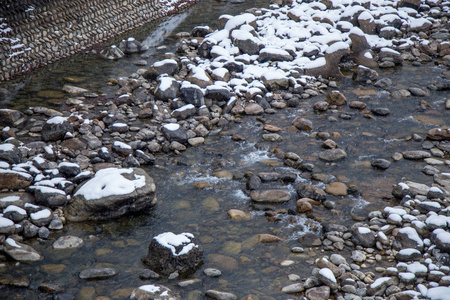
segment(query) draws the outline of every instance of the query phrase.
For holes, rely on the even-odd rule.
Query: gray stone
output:
[[[290,194],[289,190],[285,189],[267,189],[263,190],[252,190],[250,194],[251,201],[260,202],[277,203],[289,201],[291,197]]]
[[[337,161],[343,159],[347,158],[347,154],[344,150],[336,148],[334,149],[328,149],[319,153],[319,158],[322,160],[329,162]]]
[[[33,248],[29,246],[16,241],[11,238],[7,238],[3,243],[3,251],[15,260],[21,262],[34,262],[42,260],[44,258],[40,254],[36,252]]]
[[[236,295],[230,293],[222,292],[215,290],[208,290],[205,294],[207,297],[218,300],[236,300],[238,299]]]
[[[330,287],[328,286],[322,286],[318,287],[314,287],[309,289],[305,292],[307,299],[312,300],[326,300],[330,298]]]
[[[63,139],[66,135],[66,133],[73,133],[73,130],[74,131],[72,126],[65,118],[57,116],[47,120],[43,127],[41,132],[42,138],[43,141],[47,142],[51,141],[51,142]]]
[[[65,192],[58,189],[53,188],[44,186],[36,186],[34,195],[37,204],[43,205],[47,207],[53,208],[57,207],[62,206],[67,202],[67,197]]]
[[[81,279],[91,280],[92,279],[103,279],[111,277],[117,274],[118,271],[114,268],[94,268],[90,269],[87,269],[80,272],[79,277]]]
[[[84,245],[84,241],[80,238],[75,236],[63,236],[59,238],[53,243],[53,248],[58,250],[71,249],[82,247]]]
[[[308,184],[304,183],[300,183],[296,188],[298,198],[308,198],[319,201],[324,201],[326,198],[326,194],[321,188]]]
[[[222,275],[221,271],[217,269],[211,268],[207,268],[203,271],[206,276],[211,277],[218,277]]]
[[[133,290],[130,296],[130,300],[182,300],[183,298],[178,294],[172,291],[168,288],[162,285],[152,284],[144,285],[138,288]]]
[[[371,165],[375,168],[385,170],[389,168],[391,164],[388,160],[384,159],[375,159],[371,161]]]
[[[163,133],[167,140],[171,142],[174,141],[178,142],[182,144],[186,143],[188,139],[188,136],[186,131],[183,127],[178,124],[174,123],[170,123],[165,125],[161,127],[161,132]]]
[[[22,159],[22,155],[19,149],[14,145],[10,143],[3,143],[5,144],[0,144],[0,160],[6,161],[10,164],[18,164],[20,163]]]

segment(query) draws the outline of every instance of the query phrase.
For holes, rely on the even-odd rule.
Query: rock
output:
[[[168,288],[162,285],[150,284],[148,285],[143,285],[138,288],[133,290],[130,296],[130,300],[153,300],[151,299],[158,300],[182,300],[182,297],[178,294],[172,291]]]
[[[260,62],[273,61],[290,61],[294,60],[290,53],[286,51],[279,48],[267,47],[262,49],[259,52],[259,60]]]
[[[335,148],[336,149],[329,149],[319,153],[319,158],[322,160],[329,162],[336,161],[346,158],[347,156],[346,152],[344,150]]]
[[[73,128],[71,124],[64,117],[56,116],[46,121],[46,122],[42,128],[41,134],[42,136],[42,140],[46,142],[52,142],[63,139],[67,133],[73,134]]]
[[[227,213],[230,218],[234,220],[248,220],[252,218],[252,216],[250,213],[243,211],[235,209],[230,209]]]
[[[22,208],[15,205],[8,205],[3,211],[3,217],[4,217],[11,220],[16,223],[21,221],[25,218],[27,217],[27,212],[23,209]],[[13,229],[12,234],[14,231]],[[0,230],[1,232],[1,228]]]
[[[197,26],[193,28],[190,34],[190,36],[195,37],[204,37],[209,34],[213,32],[213,30],[208,26]]]
[[[330,298],[330,287],[328,286],[322,286],[318,287],[314,287],[307,290],[306,289],[305,296],[310,300],[326,300]]]
[[[394,243],[393,246],[397,249],[414,248],[420,251],[422,251],[424,244],[421,238],[415,229],[411,227],[404,227],[399,230]]]
[[[29,213],[32,223],[36,225],[37,226],[45,226],[49,224],[51,222],[52,218],[52,213],[49,209],[45,208],[35,212]]]
[[[170,76],[172,76],[178,73],[179,72],[179,68],[178,63],[175,59],[163,59],[165,60],[158,61],[154,63],[152,67],[157,71],[155,72],[159,75],[166,74]]]
[[[36,203],[39,204],[52,208],[63,206],[67,201],[67,197],[65,192],[61,190],[49,187],[43,186],[37,186],[35,189],[35,194],[34,192]]]
[[[171,232],[165,232],[153,238],[150,244],[147,256],[143,258],[143,262],[151,268],[151,269],[163,274],[168,275],[176,271],[181,274],[186,274],[191,273],[199,267],[203,261],[203,249],[197,242],[192,234],[188,233],[182,233],[177,235]]]
[[[84,244],[83,240],[81,238],[74,236],[62,236],[56,240],[53,244],[53,248],[56,249],[60,250],[69,249],[73,249],[82,247]]]
[[[155,91],[155,96],[159,99],[167,101],[167,100],[171,100],[179,96],[180,90],[180,83],[176,80],[175,79],[168,76],[161,76],[159,77],[158,78],[158,83],[157,87]]]
[[[213,82],[210,77],[208,73],[204,70],[202,68],[190,65],[187,67],[192,70],[186,78],[187,81],[192,83],[192,84],[200,87],[201,88],[205,88],[208,86],[213,84]]]
[[[412,248],[408,248],[404,249],[401,249],[395,256],[395,257],[398,261],[405,262],[417,260],[419,260],[422,258],[422,254],[419,250]]]
[[[394,280],[390,277],[382,277],[377,279],[371,284],[370,285],[367,290],[367,294],[371,296],[381,296],[385,293],[386,288],[394,283]]]
[[[204,105],[204,96],[203,92],[199,86],[191,83],[187,81],[184,81],[181,86],[180,89],[180,97],[184,102],[189,103],[197,107]]]
[[[258,242],[261,243],[275,243],[283,241],[284,240],[276,236],[269,234],[258,234],[257,237]]]
[[[169,141],[174,141],[178,142],[182,144],[186,143],[188,139],[188,136],[184,128],[179,125],[180,124],[174,123],[170,123],[161,127],[162,132]]]
[[[331,195],[338,196],[347,196],[347,186],[345,183],[339,182],[331,182],[325,189],[324,191],[327,193]]]
[[[353,261],[358,263],[363,262],[366,260],[366,256],[364,252],[359,250],[353,250],[352,253],[351,257]]]
[[[157,273],[149,269],[145,269],[139,274],[139,278],[145,280],[154,279],[158,279],[162,277]]]
[[[194,116],[197,110],[194,105],[190,104],[188,104],[172,111],[172,116],[178,120],[184,120]]]
[[[0,218],[0,234],[10,235],[14,233],[15,231],[15,225],[13,221],[9,219],[2,216]]]
[[[298,240],[299,243],[303,245],[301,246],[308,247],[316,247],[322,245],[322,242],[320,238],[321,237],[316,234],[311,232],[308,232],[300,237]]]
[[[123,58],[125,55],[121,49],[114,45],[112,45],[108,48],[102,49],[99,54],[101,57],[106,59],[113,60],[117,60]]]
[[[326,198],[326,193],[321,189],[315,186],[309,184],[301,183],[296,187],[297,194],[299,198],[308,198],[319,201],[324,201]]]
[[[8,162],[10,164],[18,164],[20,163],[22,159],[22,155],[20,151],[17,147],[10,143],[3,143],[5,144],[0,144],[0,160]]]
[[[213,103],[221,101],[227,101],[230,99],[231,95],[230,90],[227,88],[223,86],[217,85],[210,85],[206,88],[205,97],[213,100]]]
[[[31,183],[33,179],[33,178],[30,174],[23,172],[16,171],[10,170],[0,169],[0,189],[4,189],[17,190],[27,188]]]
[[[378,73],[374,70],[364,66],[359,65],[353,74],[353,80],[359,82],[365,82],[369,80],[373,81],[377,79],[378,79]]]
[[[342,78],[343,76],[339,68],[339,62],[343,56],[350,53],[350,49],[347,43],[341,42],[336,42],[325,50],[325,54],[324,58],[319,58],[304,67],[305,75],[314,76],[318,76],[320,75],[325,78],[333,77],[334,78]]]
[[[94,268],[90,269],[86,269],[80,272],[79,277],[81,279],[91,280],[92,279],[105,279],[113,276],[117,274],[117,270],[113,268]]]
[[[23,115],[20,111],[8,109],[0,109],[0,126],[14,126],[16,122],[22,118],[24,116]]]
[[[156,188],[153,179],[143,170],[138,168],[128,169],[107,168],[98,171],[93,178],[79,186],[75,192],[72,201],[65,207],[65,214],[67,219],[76,222],[90,220],[102,220],[119,217],[127,213],[139,211],[155,205],[157,200],[155,192]]]
[[[353,237],[352,235],[352,240],[356,245],[360,245],[366,248],[369,248],[374,246],[376,241],[376,238],[375,233],[368,228],[367,227],[357,226],[357,224],[354,225],[356,226],[352,226],[352,231]]]
[[[233,30],[231,33],[231,38],[234,44],[238,47],[241,52],[242,53],[246,53],[250,55],[253,55],[258,54],[259,50],[263,47],[263,44],[255,37],[249,32],[244,30]]]
[[[212,268],[207,268],[203,271],[206,276],[211,277],[220,277],[222,274],[220,270]]]
[[[390,114],[390,110],[387,108],[379,107],[375,107],[377,108],[372,108],[371,111],[374,115],[381,116],[386,116]]]
[[[302,283],[296,283],[289,285],[282,288],[281,292],[284,293],[292,294],[296,293],[300,293],[304,291],[305,289],[304,284]]]
[[[222,292],[215,290],[208,290],[205,294],[207,297],[218,300],[235,300],[239,299],[235,295],[230,293]]]
[[[277,69],[273,71],[267,71],[262,74],[261,78],[265,86],[270,90],[284,89],[288,89],[289,85],[289,79],[284,71],[280,70],[281,69]]]
[[[341,269],[336,265],[325,258],[322,258],[316,261],[316,263],[317,267],[322,269],[323,268],[327,268],[332,271],[333,276],[336,278],[340,277],[343,273],[342,269]]]
[[[450,232],[440,228],[433,231],[434,238],[434,242],[435,242],[437,248],[443,251],[443,252],[450,253]]]
[[[296,203],[296,205],[298,212],[302,213],[310,211],[314,210],[313,209],[313,205],[312,207],[311,201],[315,201],[314,200],[307,198],[300,198]]]
[[[87,89],[82,88],[70,85],[64,85],[62,89],[62,91],[72,95],[79,94],[81,94],[89,92]]]
[[[388,160],[384,159],[375,159],[371,161],[371,165],[375,168],[383,170],[385,170],[389,168],[391,164]]]
[[[131,146],[125,143],[118,141],[114,141],[113,145],[112,146],[112,150],[118,154],[122,156],[126,157],[132,154],[133,152],[133,150]],[[108,154],[105,153],[104,157],[108,159],[110,158],[107,158]]]
[[[39,261],[44,258],[31,247],[27,245],[18,242],[11,238],[7,238],[3,243],[3,251],[15,260],[21,262],[34,262]]]
[[[427,158],[430,158],[432,154],[427,151],[415,150],[409,150],[411,151],[406,151],[402,152],[402,154],[405,159],[416,160]]]
[[[427,138],[432,140],[441,141],[447,140],[450,141],[450,129],[446,128],[447,127],[444,127],[440,128],[434,128],[428,131],[427,136]]]
[[[330,91],[326,96],[325,101],[331,105],[336,105],[341,106],[339,105],[344,105],[347,103],[347,99],[346,98],[341,92],[337,91]]]
[[[337,287],[337,282],[335,277],[332,271],[328,268],[324,268],[320,269],[316,276],[321,282],[325,284],[332,289],[336,289]]]
[[[286,202],[290,200],[290,195],[289,190],[285,189],[267,189],[263,190],[252,190],[250,194],[251,201],[260,202],[277,203]]]
[[[296,127],[297,129],[305,131],[311,131],[314,127],[311,121],[308,119],[300,117],[295,117],[293,121],[292,120],[292,125]]]
[[[145,46],[144,46],[139,42],[132,37],[130,37],[126,40],[122,40],[119,45],[119,47],[125,54],[129,54],[141,52],[145,51],[149,48]]]
[[[329,107],[329,106],[328,102],[324,101],[320,101],[316,102],[313,106],[314,110],[321,111],[327,111]]]

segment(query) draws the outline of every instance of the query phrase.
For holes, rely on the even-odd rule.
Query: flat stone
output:
[[[230,209],[227,213],[230,218],[234,220],[248,220],[252,218],[252,215],[248,212],[243,211],[236,209]]]
[[[285,202],[289,201],[291,197],[290,194],[289,190],[285,189],[268,189],[264,190],[255,190],[251,191],[250,196],[251,199],[256,202],[261,202],[278,203]]]
[[[236,300],[238,299],[236,295],[230,293],[222,292],[215,290],[208,290],[205,294],[207,297],[218,300]]]
[[[117,274],[117,270],[113,268],[93,268],[91,269],[87,269],[80,272],[79,276],[81,279],[85,279],[89,280],[92,279],[103,279],[111,277]]]
[[[332,182],[323,190],[327,193],[336,196],[347,196],[347,186],[345,183],[339,182]]]
[[[72,249],[81,247],[85,244],[81,238],[74,236],[63,236],[56,240],[53,244],[53,248],[56,249]]]

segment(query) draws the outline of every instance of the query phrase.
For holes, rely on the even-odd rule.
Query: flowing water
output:
[[[420,172],[426,163],[404,160],[394,163],[387,171],[374,170],[369,163],[372,158],[390,158],[394,152],[421,149],[421,143],[408,138],[415,133],[423,137],[430,128],[448,123],[450,113],[443,108],[448,93],[430,91],[430,97],[392,98],[387,92],[381,89],[358,85],[348,77],[339,82],[339,90],[345,94],[348,100],[363,100],[370,107],[388,107],[391,115],[369,119],[348,107],[342,107],[336,112],[314,113],[311,104],[324,99],[325,94],[301,102],[299,107],[280,110],[277,114],[260,117],[243,116],[239,121],[212,133],[201,147],[187,149],[181,156],[163,155],[157,157],[156,165],[148,168],[149,174],[154,178],[157,188],[158,205],[150,211],[110,221],[78,224],[70,222],[61,232],[53,232],[49,242],[29,241],[30,245],[45,257],[44,261],[32,264],[7,262],[0,272],[1,279],[28,279],[30,288],[0,288],[1,299],[44,299],[47,295],[36,290],[41,283],[57,284],[66,292],[84,299],[107,296],[113,299],[126,299],[134,288],[152,282],[139,279],[139,273],[145,268],[141,261],[153,236],[168,231],[193,233],[204,248],[205,258],[203,267],[189,277],[202,279],[200,283],[184,288],[177,287],[177,280],[162,279],[154,282],[165,285],[181,293],[184,299],[203,299],[205,290],[214,289],[231,292],[241,297],[253,293],[261,299],[287,299],[280,291],[282,287],[290,283],[286,275],[294,273],[304,278],[311,274],[314,260],[324,254],[307,248],[303,254],[291,253],[290,248],[300,245],[296,239],[307,232],[322,233],[321,221],[352,225],[352,217],[366,216],[369,211],[393,204],[390,194],[393,185],[404,178],[430,185],[433,179]],[[48,92],[46,97],[41,97],[45,91],[59,92],[65,82],[64,77],[78,78],[76,85],[101,94],[112,95],[117,88],[104,86],[108,77],[126,76],[137,69],[131,62],[142,58],[136,55],[116,62],[103,61],[92,54],[80,54],[6,84],[12,94],[0,104],[3,106],[19,109],[37,104],[58,108],[62,99]],[[214,24],[218,16],[225,13],[235,14],[249,7],[262,7],[268,4],[261,1],[234,4],[223,2],[206,1],[199,4],[187,12],[158,24],[151,24],[129,34],[150,45],[167,45],[165,49],[152,48],[146,55],[150,63],[156,60],[166,51],[174,51],[176,44],[174,33],[189,30],[197,25]],[[296,214],[294,185],[299,182],[313,183],[323,188],[327,185],[310,179],[310,173],[287,168],[276,154],[278,149],[295,152],[306,161],[315,164],[314,172],[328,174],[357,187],[361,195],[327,198],[336,202],[336,208],[333,212],[323,207],[315,207],[312,216]],[[267,186],[285,186],[291,190],[292,199],[288,203],[272,205],[253,205],[245,191],[245,173],[271,172],[296,173],[298,177],[295,184],[273,183]],[[291,128],[291,122],[297,116],[307,116],[316,126],[315,131],[337,132],[342,136],[334,140],[348,153],[348,159],[334,164],[326,163],[317,159],[323,142]],[[439,80],[444,69],[429,64],[416,67],[407,65],[390,71],[380,71],[380,77],[392,78],[394,90],[416,86],[423,88]],[[89,281],[79,279],[80,270],[95,267],[115,267],[120,273],[110,279]],[[83,238],[85,246],[71,251],[54,251],[51,246],[53,241],[64,235],[75,235]],[[276,143],[263,142],[262,137],[264,122],[282,127],[283,142]],[[238,209],[252,212],[253,218],[247,221],[233,221],[227,215],[228,209]],[[255,235],[267,232],[282,238],[284,242],[269,244],[256,244]],[[207,267],[217,267],[223,272],[220,278],[207,278],[201,271]],[[198,181],[209,181],[213,187],[201,190],[192,186]],[[237,142],[230,139],[233,133],[241,134],[246,140]],[[284,260],[293,260],[294,264],[285,268],[279,265]],[[216,171],[226,171],[233,176],[217,177]],[[338,117],[344,112],[351,116],[348,121]],[[430,107],[422,108],[420,100],[426,100]],[[280,212],[274,216],[266,213],[270,210]],[[330,121],[329,116],[335,117],[335,122]]]

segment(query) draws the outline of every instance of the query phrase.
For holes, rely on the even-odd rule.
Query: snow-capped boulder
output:
[[[42,128],[41,134],[42,136],[42,140],[46,142],[59,140],[64,139],[67,133],[73,134],[73,129],[72,125],[68,122],[66,118],[60,116],[56,116],[46,121],[46,122]]]
[[[97,172],[94,177],[78,187],[74,194],[73,198],[65,209],[65,213],[68,220],[73,221],[102,220],[119,217],[127,213],[139,211],[155,205],[157,200],[155,192],[156,188],[153,180],[144,170],[137,168],[129,169],[107,168]]]
[[[67,201],[67,197],[65,192],[59,189],[54,188],[45,186],[37,186],[35,187],[34,188],[35,192],[34,194],[36,203],[47,207],[54,208],[61,206],[63,206]]]
[[[176,80],[174,78],[167,76],[163,75],[158,78],[158,83],[156,88],[155,93],[156,98],[163,100],[170,100],[175,98],[178,97],[180,90],[180,83]]]
[[[15,226],[13,221],[9,219],[4,217],[0,217],[0,234],[4,234],[9,235],[14,233],[15,231]]]
[[[269,70],[263,73],[261,77],[262,80],[264,84],[268,89],[272,90],[283,89],[287,89],[289,86],[289,80],[284,71],[277,69],[273,70]]]
[[[184,81],[181,86],[180,89],[180,96],[181,98],[184,102],[192,104],[197,107],[204,105],[204,95],[202,89],[197,85],[191,83],[187,81]]]
[[[262,49],[259,51],[259,61],[263,62],[270,61],[291,61],[294,59],[290,53],[282,49],[271,47],[267,47]]]
[[[42,260],[44,258],[40,254],[36,252],[33,248],[29,246],[16,241],[11,238],[7,238],[3,243],[3,251],[15,260],[21,262],[34,262]]]
[[[420,237],[415,229],[411,227],[404,227],[399,230],[394,243],[394,247],[397,249],[414,248],[420,251],[422,251],[424,244],[422,238]]]
[[[189,74],[186,78],[187,81],[191,82],[191,83],[200,87],[203,88],[207,87],[209,85],[213,84],[212,80],[211,79],[207,72],[203,69],[199,67],[193,66],[190,67],[191,72]]]
[[[433,231],[434,242],[435,242],[437,248],[447,253],[450,253],[450,232],[447,231],[443,229],[437,229]]]
[[[186,143],[188,136],[186,131],[183,127],[176,123],[168,123],[170,124],[163,125],[161,128],[161,132],[163,133],[167,140],[171,141],[170,142],[174,141],[178,142],[182,144]]]
[[[0,160],[1,160],[5,161],[11,164],[17,164],[21,162],[21,160],[22,156],[20,150],[14,145],[10,143],[3,143],[5,144],[0,144]]]
[[[190,104],[187,104],[177,109],[173,110],[171,115],[177,119],[178,120],[184,120],[194,116],[197,110],[194,105]]]
[[[350,49],[347,43],[341,42],[336,42],[328,47],[325,52],[325,56],[317,59],[308,64],[304,66],[305,75],[316,76],[320,75],[326,78],[332,77],[335,78],[340,78],[344,76],[339,69],[339,63],[342,57],[350,53]]]
[[[203,248],[199,245],[194,237],[191,233],[185,233],[175,234],[171,232],[165,232],[154,237],[150,243],[147,256],[143,258],[143,262],[156,272],[168,275],[174,272],[178,272],[180,274],[190,273],[196,270],[201,264],[203,260]]]
[[[10,170],[0,169],[0,189],[5,189],[16,190],[25,188],[29,186],[30,186],[31,182],[33,178],[30,174],[23,172],[16,171]]]
[[[138,41],[133,38],[134,37],[130,37],[126,40],[122,40],[119,45],[119,48],[126,54],[136,53],[145,51],[149,48],[145,46],[144,46]]]
[[[175,74],[179,72],[179,67],[177,61],[173,59],[163,59],[165,60],[158,61],[153,64],[153,68],[155,69],[158,75],[165,74],[169,74],[167,75],[172,76]]]
[[[232,39],[234,44],[238,47],[241,53],[246,53],[251,55],[258,54],[259,50],[263,47],[263,44],[255,37],[249,32],[244,30],[234,30],[231,34]]]
[[[370,229],[366,227],[360,226],[362,224],[355,224],[352,228],[352,240],[356,245],[360,245],[366,248],[372,247],[375,245],[376,239],[374,232],[370,230]]]

